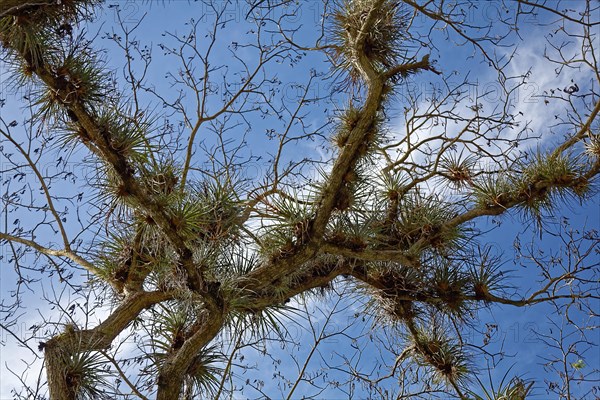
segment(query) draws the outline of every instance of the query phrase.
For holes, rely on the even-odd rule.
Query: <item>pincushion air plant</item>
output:
[[[148,19],[158,17],[158,29],[142,17],[132,22],[113,1],[104,8],[89,0],[0,0],[1,59],[11,72],[7,91],[0,94],[0,176],[2,220],[0,228],[3,297],[0,303],[0,322],[11,351],[28,348],[41,367],[38,382],[31,381],[31,363],[16,373],[15,398],[94,399],[291,398],[299,395],[309,398],[468,398],[479,371],[508,354],[491,342],[491,325],[481,319],[496,318],[499,307],[554,307],[548,318],[562,318],[571,325],[547,337],[546,345],[570,352],[554,354],[537,377],[551,370],[564,377],[563,389],[549,384],[545,392],[567,393],[597,359],[584,353],[598,324],[589,316],[597,296],[598,234],[579,220],[573,230],[564,222],[573,214],[563,201],[577,199],[584,214],[600,172],[597,36],[593,33],[600,6],[581,0],[575,12],[553,9],[550,2],[522,1],[486,26],[468,18],[480,1],[346,0],[323,2],[247,0],[248,14],[231,16],[231,1],[164,2],[173,19],[164,17],[163,8],[149,10]],[[577,38],[576,57],[558,61],[543,53],[548,64],[589,77],[573,86],[577,91],[561,91],[563,114],[547,119],[545,103],[531,122],[512,97],[530,76],[513,72],[519,51],[500,59],[516,43],[523,45],[532,30],[552,29],[548,51]],[[531,246],[514,245],[519,282],[499,254],[513,251],[492,245],[515,227],[533,241]],[[534,389],[516,379],[477,393],[490,398],[521,399]],[[499,87],[493,108],[483,94],[471,102],[469,89],[493,74]],[[304,4],[324,4],[319,33],[299,11]],[[40,316],[24,340],[19,327],[39,306]],[[555,234],[537,250],[537,228]],[[430,57],[443,62],[443,73],[434,70]],[[537,27],[528,16],[546,14]],[[330,310],[333,303],[343,305],[343,315]],[[263,382],[265,369],[268,373],[276,388]],[[518,353],[522,345],[512,342],[508,351]],[[453,51],[470,54],[458,62]],[[549,227],[546,215],[562,222]],[[6,364],[0,363],[3,389]],[[39,352],[29,343],[40,340]],[[87,24],[93,13],[100,21]]]
[[[379,1],[378,7],[373,0],[346,0],[338,3],[332,15],[332,24],[330,34],[332,50],[330,54],[334,67],[347,76],[347,85],[357,85],[361,80],[362,71],[358,68],[358,57],[366,57],[372,65],[383,71],[401,63],[406,55],[406,49],[403,45],[403,40],[407,39],[406,29],[409,18],[409,13],[400,1],[394,0]],[[368,32],[363,32],[362,28],[367,18],[374,19]],[[362,35],[366,36],[361,49],[357,49],[355,44]]]
[[[509,374],[512,368],[511,366],[502,377],[496,389],[490,372],[488,370],[488,376],[489,384],[484,383],[477,375],[475,379],[481,389],[481,393],[470,390],[467,393],[470,399],[477,400],[526,400],[531,394],[535,382],[531,381],[528,381],[518,377],[509,378]]]

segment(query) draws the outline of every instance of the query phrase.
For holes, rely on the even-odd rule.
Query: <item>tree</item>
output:
[[[444,396],[519,399],[532,391],[532,382],[506,374],[502,382],[487,382],[477,372],[502,355],[486,348],[495,327],[478,327],[482,310],[553,305],[562,321],[552,332],[535,332],[555,350],[547,356],[547,371],[559,371],[559,381],[548,380],[546,389],[565,398],[578,395],[573,386],[597,391],[598,372],[585,370],[585,350],[596,345],[599,236],[594,226],[569,228],[564,205],[593,204],[600,163],[598,37],[598,4],[591,1],[565,4],[532,0],[502,3],[366,0],[298,4],[292,1],[206,2],[188,5],[198,15],[164,33],[160,43],[145,42],[144,18],[131,20],[129,6],[172,12],[183,4],[103,4],[94,0],[28,1],[1,0],[0,31],[4,68],[12,70],[2,97],[2,144],[4,269],[14,267],[15,283],[3,294],[1,327],[36,357],[43,351],[43,374],[35,383],[24,373],[15,372],[23,384],[14,397],[65,399],[96,398],[212,398],[254,388],[254,396],[281,396],[264,390],[264,381],[245,379],[244,349],[257,349],[270,357],[273,342],[290,352],[298,367],[297,379],[270,372],[286,396],[298,395],[303,384],[317,388],[317,397],[331,388],[352,397]],[[534,269],[520,282],[487,240],[507,227],[501,215],[518,216],[524,231],[515,242],[517,261]],[[534,36],[556,83],[538,83],[536,116],[519,95],[528,94],[536,71],[516,67]],[[308,369],[322,342],[338,337],[351,343],[356,353],[311,375]],[[44,299],[45,313],[24,338],[17,330],[32,297]],[[363,368],[359,343],[377,341],[384,360]],[[289,334],[288,320],[298,320],[310,332],[298,342]],[[476,85],[468,74],[494,76],[493,86]],[[302,83],[287,84],[290,69],[303,74]],[[293,354],[300,344],[311,348],[304,361]],[[484,345],[464,334],[471,328],[480,332]],[[348,314],[356,317],[344,328],[336,317]],[[548,252],[539,242],[559,243]],[[239,31],[233,40],[227,30]]]

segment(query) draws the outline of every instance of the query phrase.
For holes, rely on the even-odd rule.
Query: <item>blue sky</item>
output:
[[[492,312],[481,311],[480,328],[485,322],[497,323],[499,331],[492,339],[491,349],[503,348],[509,356],[491,374],[496,383],[510,367],[510,373],[535,380],[537,398],[547,398],[543,389],[543,379],[550,376],[540,365],[540,357],[550,351],[543,342],[530,336],[532,326],[541,331],[550,329],[546,318],[557,318],[550,306],[540,305],[530,308],[492,307]],[[207,5],[177,1],[167,4],[124,1],[119,4],[124,25],[131,28],[140,23],[140,16],[147,13],[133,35],[152,48],[154,57],[146,78],[170,101],[176,96],[165,73],[175,70],[175,59],[163,57],[159,44],[170,40],[162,34],[165,30],[182,35],[191,27],[180,22],[193,17],[199,22],[199,35],[209,29],[213,14]],[[541,139],[529,142],[532,147],[543,146],[557,137],[547,132],[548,117],[560,112],[560,103],[545,104],[539,96],[546,90],[565,87],[573,78],[584,83],[589,76],[566,71],[558,76],[542,57],[545,48],[541,32],[546,28],[529,28],[521,32],[522,39],[514,59],[507,68],[508,76],[522,74],[531,68],[531,79],[513,94],[515,113],[530,121],[532,131],[539,132]],[[255,38],[251,26],[243,22],[249,7],[232,5],[225,10],[230,22],[218,28],[219,40],[213,51],[214,66],[227,66],[213,73],[210,86],[216,90],[210,101],[212,108],[221,104],[227,82],[221,75],[235,76],[244,67],[233,55],[248,61],[251,69],[256,50],[242,46]],[[468,45],[458,48],[448,45],[432,50],[432,59],[439,60],[437,67],[457,84],[468,75],[470,81],[479,83],[469,87],[469,95],[460,106],[466,112],[474,101],[473,94],[489,93],[479,99],[485,108],[499,106],[495,92],[498,88],[497,73],[478,62],[480,58]],[[310,76],[309,69],[328,74],[328,64],[321,54],[308,52],[291,67],[289,59],[272,63],[265,76],[283,83],[264,85],[274,89],[274,103],[293,108]],[[537,272],[529,263],[525,268],[513,256],[513,243],[518,234],[524,244],[539,235],[530,224],[527,228],[514,212],[499,218],[501,225],[478,239],[482,243],[491,243],[503,256],[506,268],[511,269],[518,285],[529,285],[535,291]],[[283,130],[286,124],[270,115],[265,118],[252,117],[250,126],[243,124],[229,134],[233,141],[245,137],[249,145],[244,157],[251,157],[249,166],[242,172],[250,180],[267,172],[263,162],[271,158],[275,151],[272,141],[267,140],[265,133],[268,129]],[[247,353],[244,362],[257,365],[257,369],[245,373],[237,369],[241,381],[257,379],[265,382],[264,392],[276,399],[281,393],[272,378],[275,368],[273,359],[281,360],[276,369],[291,379],[298,368],[293,359],[273,343],[268,346],[268,357],[252,351]],[[338,307],[343,309],[329,324],[342,328],[351,323],[350,332],[367,335],[357,344],[364,352],[359,364],[366,372],[376,365],[381,345],[367,339],[370,325],[357,324],[353,317],[363,307],[348,295]],[[97,46],[108,49],[104,56],[108,69],[114,69],[123,87],[122,53],[105,35],[121,34],[116,26],[116,8],[106,7],[99,14],[98,20],[87,28],[91,35],[98,31]],[[24,337],[42,334],[29,329],[40,320],[39,313],[54,315],[40,300],[40,294],[61,290],[56,276],[24,293],[25,312],[15,332]],[[23,368],[20,358],[33,359],[2,329],[0,356],[0,400],[9,397],[11,386],[18,385],[7,370]],[[330,81],[317,81],[308,92],[315,96],[326,98],[305,108],[307,124],[319,127],[334,116],[337,108],[345,106],[347,99],[339,95],[329,98]],[[327,366],[343,364],[343,355],[352,360],[352,342],[341,335],[323,342],[309,364],[308,372],[319,372]],[[567,216],[572,226],[600,229],[600,199],[596,194],[584,205],[569,203],[556,210],[556,215]],[[319,33],[321,5],[316,2],[306,2],[298,15],[286,17],[285,22],[302,25],[296,36],[302,44],[310,44]],[[52,174],[61,155],[73,172],[94,166],[84,162],[85,153],[77,149],[68,156],[50,148],[43,159],[45,171]],[[301,142],[282,162],[298,160],[307,157],[328,159],[331,155],[323,141]],[[439,77],[424,73],[411,79],[407,84],[421,94],[419,107],[427,107],[432,83],[443,93],[445,89]],[[5,263],[11,252],[3,244],[0,289],[3,298],[9,299],[17,275]],[[84,201],[93,199],[93,194],[67,177],[56,181],[54,187],[66,198],[84,192]],[[486,24],[501,9],[498,2],[488,2],[471,11],[470,21]],[[391,137],[401,137],[403,133],[402,104],[404,89],[400,87],[397,106],[391,114],[390,131]],[[20,120],[25,113],[17,97],[0,110],[0,115],[7,120]],[[295,340],[311,343],[311,336],[306,323],[296,327],[291,321],[288,325]],[[1,222],[6,231],[13,229],[13,220],[19,218],[25,226],[35,220],[31,216],[17,212]],[[159,115],[166,113],[159,101],[144,92],[140,102]],[[325,317],[315,308],[332,306],[333,298],[322,302],[310,302],[317,328],[322,325]],[[45,243],[61,243],[48,227],[38,231],[38,239]],[[558,250],[558,243],[545,234],[539,244],[549,251]],[[208,147],[217,143],[210,131],[204,130],[198,142]],[[296,390],[294,397],[316,393],[314,387],[302,383]],[[324,398],[349,398],[341,391],[331,388],[319,395]],[[74,234],[82,228],[71,213],[65,227]],[[586,354],[586,368],[600,364],[597,351]],[[9,75],[6,65],[0,65],[3,98]],[[247,389],[238,398],[259,397],[261,393]],[[294,354],[301,360],[311,349],[295,348]],[[482,219],[480,227],[485,231],[498,224]],[[63,200],[60,204],[72,211],[78,202]],[[70,304],[70,294],[66,292],[59,296],[64,304]],[[28,381],[37,379],[37,370],[33,367],[28,374]],[[339,381],[343,382],[346,376],[327,367],[329,375],[339,374]],[[357,386],[354,398],[363,397],[367,392]],[[189,93],[182,103],[185,107],[193,107]],[[447,32],[440,29],[433,36],[441,40]],[[420,57],[431,50],[424,47],[417,53]],[[28,254],[25,262],[35,262],[34,255]],[[385,361],[393,364],[393,356],[387,354]],[[481,342],[481,336],[475,333],[475,340]],[[509,54],[511,48],[498,50]],[[141,66],[139,58],[133,64]],[[202,160],[197,167],[205,167]],[[30,346],[37,347],[34,339]]]

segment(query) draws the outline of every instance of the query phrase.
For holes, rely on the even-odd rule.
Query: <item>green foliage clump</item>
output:
[[[420,297],[419,295],[423,288],[423,277],[421,272],[415,268],[405,266],[391,263],[372,264],[371,277],[384,285],[388,289],[374,290],[365,287],[365,289],[370,295],[371,300],[368,306],[382,320],[394,322],[400,321],[409,322],[418,317],[421,311],[416,301]]]
[[[182,194],[178,187],[179,181],[182,172],[180,167],[171,157],[160,161],[145,164],[140,167],[140,176],[142,183],[148,192],[160,202],[165,204],[169,204],[175,201]]]
[[[491,254],[491,248],[488,247],[483,250],[478,263],[471,263],[470,267],[467,273],[470,288],[473,292],[476,300],[489,301],[492,293],[500,291],[506,288],[505,283],[507,276],[502,270],[502,263],[500,258]]]
[[[358,251],[365,249],[373,235],[373,221],[362,218],[359,214],[346,215],[341,214],[333,220],[326,237],[326,240],[331,243],[344,246]]]
[[[498,206],[505,207],[512,198],[513,189],[514,189],[512,182],[507,176],[509,174],[502,172],[488,172],[486,171],[478,178],[474,184],[475,191],[474,192],[476,205],[481,208],[485,209]]]
[[[469,279],[459,264],[443,259],[439,259],[434,262],[431,278],[427,280],[427,285],[432,294],[442,301],[436,304],[441,311],[445,313],[461,319],[465,319],[469,308],[465,300],[465,290],[468,286]]]
[[[350,134],[356,127],[361,116],[361,111],[357,108],[350,104],[340,115],[337,129],[333,139],[335,143],[339,148],[343,148],[347,143]]]
[[[585,177],[584,169],[577,160],[567,154],[549,154],[539,151],[528,155],[509,172],[486,172],[474,183],[476,203],[479,207],[486,209],[499,206],[503,208],[518,206],[526,218],[530,217],[540,223],[543,215],[550,211],[562,201],[567,201],[573,198],[581,199],[590,193],[591,188],[589,179]]]
[[[109,397],[103,389],[109,387],[109,382],[107,378],[109,374],[106,370],[106,361],[101,353],[88,351],[83,351],[79,352],[72,352],[64,359],[65,367],[65,379],[76,400],[101,399],[108,399]]]
[[[472,185],[474,176],[474,170],[478,160],[473,156],[462,157],[462,155],[457,155],[453,153],[452,155],[444,156],[440,161],[439,169],[440,173],[454,188],[459,189]]]
[[[160,304],[157,310],[153,310],[154,321],[149,343],[146,344],[152,349],[150,353],[153,363],[147,372],[156,371],[166,362],[169,356],[181,348],[187,339],[196,332],[194,322],[198,311],[193,307],[187,308],[173,304],[169,305]],[[186,390],[198,391],[204,395],[214,394],[218,388],[223,371],[220,365],[225,363],[225,359],[215,346],[208,346],[201,349],[195,355],[185,374]]]
[[[575,159],[565,154],[548,154],[538,151],[530,156],[529,162],[523,165],[520,177],[515,183],[516,194],[521,200],[519,207],[526,218],[532,218],[541,225],[542,217],[562,202],[585,197],[590,188],[590,182],[583,176],[581,167]]]
[[[406,37],[407,15],[404,11],[400,1],[394,0],[384,0],[379,7],[375,8],[373,0],[344,0],[333,14],[333,25],[331,31],[331,39],[334,45],[333,62],[336,67],[348,74],[350,81],[355,83],[359,80],[361,73],[357,65],[357,57],[364,56],[376,67],[382,69],[389,68],[396,65],[403,55],[401,43]],[[363,27],[367,18],[373,18],[374,22],[367,32],[363,32]],[[360,56],[356,54],[357,42],[362,32],[364,40],[360,49]]]
[[[230,244],[232,240],[236,240],[239,229],[238,221],[242,210],[241,203],[238,194],[242,192],[240,184],[219,178],[208,178],[193,186],[193,201],[203,205],[209,222],[209,224],[204,231],[202,237],[209,241],[216,242],[220,241],[224,244]]]
[[[411,326],[411,336],[409,340],[411,344],[412,356],[418,364],[426,368],[430,369],[436,381],[441,382],[445,382],[455,385],[467,379],[469,370],[469,359],[463,348],[454,340],[449,337],[438,325],[433,325],[433,328]]]
[[[591,158],[598,159],[600,158],[600,135],[596,134],[597,135],[590,134],[589,139],[585,145],[585,150],[586,152]]]
[[[79,20],[91,17],[92,7],[100,2],[96,0],[62,0],[60,1],[45,2],[41,4],[23,4],[16,13],[0,18],[0,41],[5,48],[23,55],[30,68],[38,68],[44,65],[45,61],[43,57],[46,50],[53,47],[49,46],[66,35],[72,36],[74,26]]]
[[[147,159],[148,150],[146,136],[147,132],[144,125],[135,125],[115,114],[113,108],[106,108],[101,111],[97,117],[98,125],[101,131],[100,134],[105,140],[107,145],[113,150],[127,159],[139,164],[145,163]]]
[[[513,377],[511,380],[507,379],[510,371],[510,367],[504,375],[499,383],[497,388],[495,388],[490,373],[489,378],[489,386],[483,383],[479,377],[475,374],[475,378],[481,389],[481,393],[477,393],[473,390],[466,391],[473,400],[526,400],[530,395],[532,391],[534,383],[533,381],[527,381],[519,377]]]
[[[442,250],[454,247],[459,243],[463,236],[459,227],[444,227],[444,224],[456,215],[456,211],[452,205],[444,202],[436,195],[425,196],[416,191],[411,191],[401,198],[398,205],[398,219],[395,223],[393,229],[401,247],[407,249],[418,242],[422,239],[427,239],[429,244],[434,248],[438,250]]]
[[[262,255],[280,256],[292,253],[296,245],[302,244],[307,239],[310,232],[310,227],[309,222],[313,216],[313,210],[311,204],[310,198],[306,201],[298,200],[298,196],[293,196],[283,193],[269,201],[268,208],[274,212],[272,219],[269,224],[265,227],[265,232],[260,242],[261,246],[261,251]]]

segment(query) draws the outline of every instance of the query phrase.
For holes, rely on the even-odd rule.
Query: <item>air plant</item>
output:
[[[472,400],[525,400],[531,392],[534,382],[532,381],[527,382],[521,378],[517,377],[507,380],[512,366],[504,374],[497,388],[494,387],[490,371],[488,370],[489,387],[481,381],[481,380],[476,374],[474,377],[481,389],[480,393],[478,393],[473,390],[468,390],[467,393]]]
[[[444,156],[440,161],[440,173],[444,178],[448,180],[455,189],[459,189],[473,185],[473,180],[475,173],[474,169],[477,163],[476,157],[472,156],[462,157],[462,153],[458,155],[454,153]]]
[[[436,304],[437,308],[442,312],[462,320],[466,318],[468,307],[465,300],[465,290],[467,286],[468,278],[457,263],[442,259],[435,259],[433,267],[433,273],[427,284],[432,294],[442,301]]]
[[[440,327],[435,325],[432,327],[420,327],[412,326],[410,339],[412,356],[419,365],[430,369],[435,381],[440,382],[444,382],[458,389],[460,384],[465,382],[468,378],[468,373],[470,364],[468,355],[465,353],[463,348],[454,340],[449,338],[446,332]]]
[[[546,154],[539,151],[528,157],[529,162],[522,166],[522,171],[519,177],[514,183],[516,195],[522,199],[519,206],[526,218],[532,218],[541,225],[543,215],[558,204],[559,200],[566,201],[572,198],[583,198],[589,191],[589,181],[582,177],[582,168],[573,157],[563,154]],[[577,184],[573,186],[574,180],[578,180]]]
[[[104,358],[101,353],[88,351],[75,351],[65,357],[65,377],[70,389],[75,395],[75,399],[79,400],[98,399],[109,399],[109,397],[102,388],[110,386],[107,378],[110,372],[106,370],[106,364]]]
[[[600,158],[600,135],[598,134],[591,134],[590,132],[588,140],[585,144],[585,152],[591,157],[596,159]]]
[[[504,283],[507,277],[506,273],[502,269],[502,260],[497,256],[492,256],[490,246],[481,250],[477,262],[472,263],[467,273],[470,288],[473,290],[476,300],[488,301],[493,292],[499,292],[509,287]]]
[[[356,84],[362,75],[359,58],[364,57],[376,68],[383,70],[396,65],[403,58],[402,42],[407,36],[408,15],[399,0],[385,0],[376,8],[374,0],[344,0],[333,13],[333,25],[330,35],[334,50],[331,55],[335,67],[347,74],[350,84]],[[365,34],[364,25],[369,18],[372,22]]]
[[[438,250],[441,250],[455,246],[463,237],[461,230],[457,227],[447,228],[442,225],[453,218],[456,214],[454,207],[450,204],[442,202],[437,196],[424,196],[417,191],[413,191],[406,194],[399,203],[397,216],[398,220],[395,223],[394,228],[402,246],[408,248],[416,243],[421,239],[425,239],[430,246]]]
[[[476,204],[482,208],[490,208],[498,206],[505,207],[513,197],[513,191],[514,187],[509,178],[507,172],[484,172],[473,184]]]

